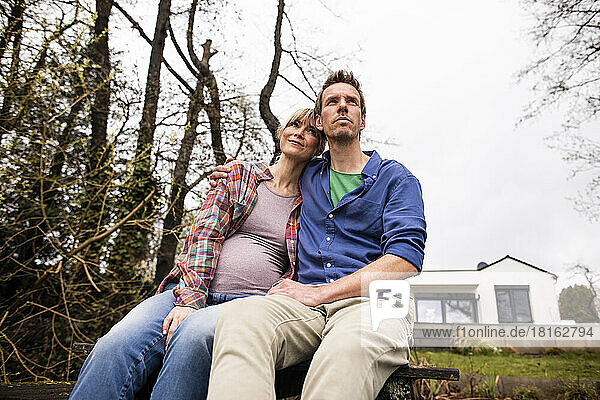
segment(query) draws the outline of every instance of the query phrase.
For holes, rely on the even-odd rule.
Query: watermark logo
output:
[[[369,283],[369,292],[372,330],[376,331],[383,320],[390,319],[399,319],[404,318],[408,315],[409,309],[410,287],[408,283],[404,280],[374,280]]]

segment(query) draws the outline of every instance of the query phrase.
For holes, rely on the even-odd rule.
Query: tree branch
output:
[[[277,75],[280,77],[291,86],[295,88],[297,90],[313,103],[316,101],[316,98],[313,98],[306,93],[300,88],[284,76],[280,74]]]
[[[128,12],[123,9],[115,0],[111,0],[113,5],[119,10],[126,19],[128,19],[132,26],[134,28],[138,31],[140,35],[148,44],[152,45],[152,40],[148,37],[139,24],[131,16]],[[180,76],[166,60],[162,55],[161,60],[162,62],[172,75],[187,89],[189,93],[193,92],[193,88]]]
[[[268,79],[260,94],[259,101],[259,107],[260,115],[272,136],[274,144],[274,152],[272,162],[276,160],[280,153],[279,142],[277,139],[277,130],[280,124],[270,107],[270,100],[274,90],[279,72],[282,52],[281,35],[282,22],[285,4],[283,0],[279,0],[274,35],[274,54]]]
[[[196,68],[193,67],[190,63],[180,47],[177,41],[170,22],[170,17],[167,26],[168,30],[171,40],[173,43],[176,50],[190,72],[197,78],[199,77],[199,74]]]

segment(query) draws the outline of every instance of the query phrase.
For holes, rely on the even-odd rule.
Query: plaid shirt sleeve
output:
[[[216,187],[209,192],[198,213],[187,237],[182,250],[175,261],[175,266],[159,286],[157,293],[163,292],[169,283],[178,282],[177,286],[172,290],[176,299],[175,305],[201,308],[205,306],[208,289],[213,278],[224,240],[241,226],[250,212],[256,198],[256,177],[251,171],[250,167],[235,161],[230,164],[231,170],[226,180],[221,180]]]
[[[176,266],[170,275],[174,272],[179,276],[179,284],[174,288],[175,306],[188,306],[196,308],[204,308],[209,284],[213,277],[219,256],[231,219],[231,205],[228,187],[225,182],[220,182],[217,187],[209,192],[196,217],[182,249],[175,261]]]
[[[286,241],[288,256],[290,263],[290,268],[284,273],[283,278],[289,278],[294,279],[297,269],[297,255],[298,239],[297,241],[299,227],[300,209],[302,202],[302,195],[300,194],[294,203],[288,220],[286,226]]]
[[[201,308],[205,306],[209,286],[214,276],[221,250],[225,239],[241,227],[256,203],[258,181],[273,179],[265,163],[250,164],[233,161],[230,165],[230,171],[226,180],[220,181],[217,187],[209,192],[192,226],[181,252],[175,261],[175,266],[157,289],[157,293],[163,292],[169,283],[178,282],[173,292],[176,298],[175,305]],[[293,275],[295,271],[296,259],[299,210],[302,200],[301,195],[294,205],[286,229],[286,238],[291,265],[286,275]]]

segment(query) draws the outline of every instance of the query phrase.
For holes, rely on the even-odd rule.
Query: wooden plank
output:
[[[433,367],[404,366],[398,368],[386,382],[378,398],[379,400],[388,399],[407,399],[412,398],[412,381],[419,379],[426,379],[458,381],[460,376],[459,370],[455,368]],[[306,361],[302,363],[276,372],[275,386],[277,398],[284,398],[299,395],[311,361]]]
[[[34,384],[26,384],[4,385],[0,385],[0,399],[9,400],[51,400],[68,399],[74,385],[74,383],[38,383]]]
[[[426,367],[411,366],[398,368],[387,381],[378,398],[379,400],[388,399],[408,399],[412,397],[412,382],[417,379],[459,380],[459,372],[456,368]],[[51,400],[67,399],[73,387],[73,383],[40,383],[32,384],[0,385],[0,399],[11,400]],[[275,383],[277,398],[284,398],[294,396],[301,393],[303,383],[310,365],[308,361],[301,364],[293,366],[283,370],[277,371]],[[149,398],[147,393],[136,396],[136,399]]]
[[[408,366],[404,366],[398,368],[387,381],[377,400],[402,399],[408,399],[413,397],[412,386],[412,382],[419,379],[428,379],[458,381],[460,376],[458,368]],[[310,359],[297,365],[276,372],[275,383],[275,387],[277,398],[285,398],[295,396],[301,393],[303,384],[310,364]],[[73,352],[81,354],[88,354],[92,349],[94,345],[90,343],[74,343],[72,347]],[[149,393],[142,393],[142,398],[149,398]],[[35,398],[41,400],[44,396]],[[47,397],[49,398],[60,398],[62,397]],[[0,393],[4,392],[0,388]]]
[[[411,366],[409,367],[399,367],[392,375],[392,377],[411,379],[426,379],[443,380],[458,381],[460,376],[459,370],[455,368]]]

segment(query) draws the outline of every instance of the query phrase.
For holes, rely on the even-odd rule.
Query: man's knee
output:
[[[222,329],[230,327],[242,326],[246,330],[264,326],[264,323],[270,320],[270,316],[277,309],[277,305],[272,303],[270,298],[262,296],[249,296],[249,297],[233,300],[223,305],[219,316],[218,329]]]
[[[314,357],[318,362],[322,362],[326,360],[344,365],[355,362],[361,359],[365,351],[369,351],[369,349],[361,347],[358,341],[354,340],[347,340],[347,338],[341,337],[332,340],[326,340],[322,342]]]

